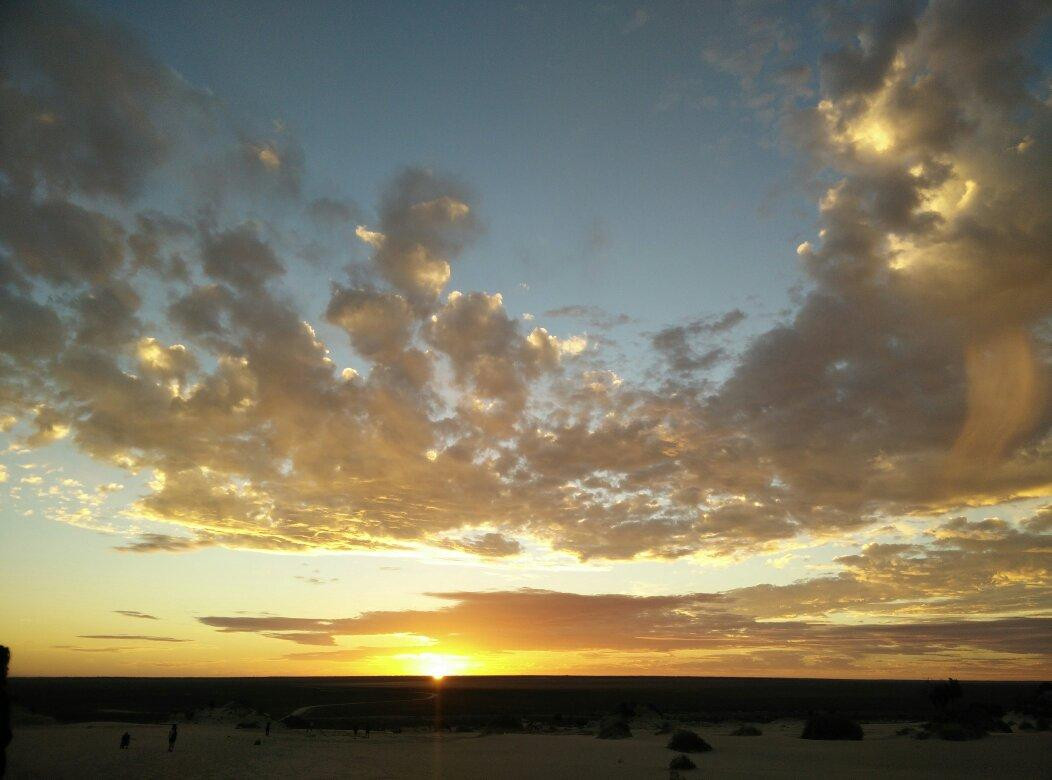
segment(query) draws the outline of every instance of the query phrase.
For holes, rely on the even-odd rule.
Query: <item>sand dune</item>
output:
[[[257,731],[237,730],[227,725],[182,725],[176,752],[167,754],[167,726],[108,723],[18,728],[10,752],[10,778],[154,777],[295,777],[299,780],[345,776],[360,778],[568,778],[666,778],[673,753],[664,747],[667,737],[641,733],[627,740],[605,741],[588,736],[515,734],[480,737],[474,734],[380,733],[366,739],[343,732],[306,733],[282,730],[267,738]],[[814,742],[799,739],[800,723],[783,722],[765,725],[762,737],[745,739],[728,736],[727,725],[699,729],[715,751],[693,757],[699,768],[683,777],[871,777],[898,778],[965,777],[1034,778],[1052,776],[1052,735],[1039,732],[996,735],[968,744],[914,740],[893,735],[899,724],[867,725],[864,742]],[[130,750],[118,750],[119,737],[126,729],[133,734]]]

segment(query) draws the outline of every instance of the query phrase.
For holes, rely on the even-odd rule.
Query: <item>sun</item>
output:
[[[420,671],[434,680],[439,681],[450,675],[455,674],[466,667],[465,659],[455,656],[428,653],[424,653],[417,656],[417,661]]]
[[[426,673],[430,675],[433,680],[440,681],[450,672],[450,664],[448,659],[443,656],[436,655],[422,660]]]

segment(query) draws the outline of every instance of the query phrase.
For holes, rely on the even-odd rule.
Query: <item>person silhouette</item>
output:
[[[271,728],[271,722],[269,719],[266,723],[265,730],[265,736],[269,736]]]
[[[12,741],[13,735],[11,727],[11,703],[7,688],[7,684],[11,654],[10,649],[6,646],[0,645],[0,779],[6,774],[7,748]]]
[[[130,733],[126,732],[121,736],[119,748],[122,749],[128,749],[130,742],[131,738]]]
[[[168,737],[168,752],[174,751],[174,747],[178,736],[177,724],[172,724]]]

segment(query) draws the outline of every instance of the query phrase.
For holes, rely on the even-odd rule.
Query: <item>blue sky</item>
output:
[[[597,305],[655,325],[739,306],[774,313],[786,305],[787,289],[799,279],[795,251],[815,213],[775,127],[746,106],[737,78],[704,61],[702,49],[740,34],[726,5],[647,9],[645,24],[631,28],[639,5],[541,4],[450,4],[316,3],[303,15],[285,3],[147,4],[99,3],[98,8],[140,33],[161,60],[260,124],[279,119],[309,152],[306,171],[310,189],[354,200],[367,212],[395,164],[422,164],[454,174],[476,191],[487,233],[458,264],[454,283],[464,289],[502,291],[511,307],[534,313],[571,304]],[[805,48],[793,56],[805,63],[816,55]]]

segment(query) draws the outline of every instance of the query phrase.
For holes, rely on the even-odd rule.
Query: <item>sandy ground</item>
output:
[[[275,732],[270,736],[219,725],[181,725],[176,751],[167,753],[167,727],[98,723],[61,726],[34,726],[17,729],[9,753],[9,778],[168,777],[258,778],[262,777],[329,778],[534,778],[583,780],[587,778],[667,778],[672,751],[665,748],[667,737],[639,733],[629,740],[607,741],[579,735],[373,734],[368,740],[345,732]],[[698,732],[714,746],[713,752],[692,756],[699,770],[683,773],[682,777],[737,777],[1052,778],[1052,733],[1021,733],[991,736],[975,742],[957,743],[894,736],[895,724],[867,725],[863,742],[825,742],[801,740],[799,723],[777,723],[764,726],[764,736],[749,738],[725,736],[729,726],[702,728]],[[127,729],[133,736],[130,750],[118,750],[119,737]]]

